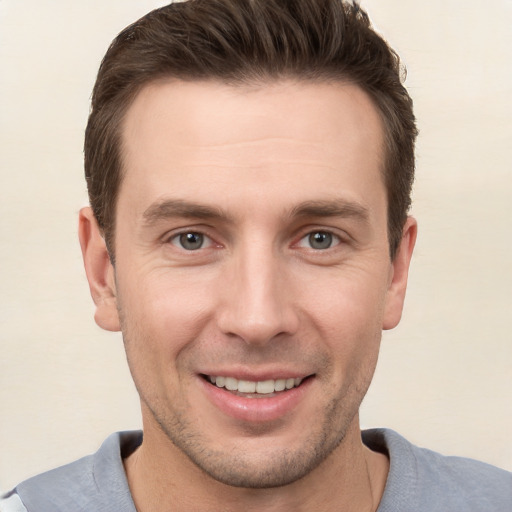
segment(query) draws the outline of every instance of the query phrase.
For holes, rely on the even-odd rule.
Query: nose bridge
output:
[[[220,326],[223,332],[242,338],[246,343],[266,343],[279,334],[290,334],[295,331],[297,320],[292,305],[282,259],[270,241],[254,241],[241,244],[234,253],[231,264],[229,284],[226,288],[225,300],[220,317]]]

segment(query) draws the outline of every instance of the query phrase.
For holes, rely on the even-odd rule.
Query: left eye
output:
[[[301,239],[298,245],[301,247],[311,248],[315,250],[325,250],[337,245],[340,241],[339,237],[327,231],[316,231],[310,233]]]
[[[211,245],[211,239],[203,234],[198,232],[186,232],[174,236],[170,239],[171,244],[177,247],[184,249],[188,251],[194,251]]]

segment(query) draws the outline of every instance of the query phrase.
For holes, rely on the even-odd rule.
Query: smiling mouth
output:
[[[203,378],[219,388],[223,388],[231,393],[249,398],[259,398],[276,396],[274,394],[288,391],[301,385],[305,378],[293,378],[257,381],[241,380],[231,377],[203,375]]]

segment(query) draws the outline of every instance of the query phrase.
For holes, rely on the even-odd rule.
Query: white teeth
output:
[[[238,389],[238,383],[237,379],[230,377],[226,377],[225,380],[225,388],[231,391],[237,391]]]
[[[264,381],[258,381],[256,385],[256,389],[257,393],[266,394],[273,393],[275,390],[275,381],[273,380],[268,380]]]
[[[244,393],[254,393],[256,392],[257,384],[256,382],[247,381],[243,380],[239,380],[238,383],[238,391]]]
[[[272,393],[291,389],[301,384],[302,380],[301,378],[295,378],[259,381],[257,382],[237,379],[232,377],[214,376],[208,376],[209,381],[222,389],[224,387],[230,391],[237,391],[243,393],[252,394],[256,393],[261,394],[270,394]]]
[[[283,391],[286,387],[286,380],[284,379],[279,379],[275,381],[275,391]]]

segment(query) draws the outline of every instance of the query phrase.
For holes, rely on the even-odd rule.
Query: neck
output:
[[[389,466],[387,457],[370,450],[362,444],[357,417],[343,441],[326,460],[310,473],[294,483],[280,487],[261,489],[250,489],[234,487],[216,481],[196,466],[177,448],[167,438],[159,429],[145,428],[143,444],[124,461],[129,485],[138,512],[162,512],[172,510],[178,512],[194,510],[219,510],[220,503],[224,511],[238,511],[242,509],[248,512],[265,510],[269,512],[322,510],[322,512],[339,511],[349,512],[353,511],[364,512],[376,511],[384,490]]]

